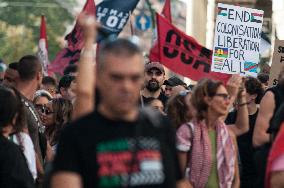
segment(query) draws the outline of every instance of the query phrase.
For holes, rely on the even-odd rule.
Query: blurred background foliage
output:
[[[9,63],[20,60],[19,58],[26,54],[32,54],[36,53],[39,39],[39,34],[41,15],[45,15],[47,26],[48,48],[50,61],[52,61],[62,46],[62,39],[66,31],[66,27],[74,22],[74,17],[72,14],[72,10],[76,5],[76,0],[0,0],[0,58],[4,60],[4,62]]]

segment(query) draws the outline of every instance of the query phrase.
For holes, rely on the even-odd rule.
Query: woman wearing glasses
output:
[[[194,187],[199,188],[214,188],[218,187],[222,188],[239,187],[239,173],[237,155],[237,147],[235,139],[235,135],[239,133],[237,130],[236,126],[227,126],[224,122],[224,118],[227,114],[232,100],[225,87],[222,82],[213,81],[209,79],[204,79],[197,84],[194,89],[191,98],[191,102],[197,113],[195,118],[190,122],[181,126],[177,132],[177,147],[180,152],[180,161],[182,170],[188,176],[190,184]],[[246,95],[239,95],[243,99],[238,99],[243,101]]]
[[[42,112],[43,118],[43,122],[46,127],[46,131],[45,131],[48,142],[54,151],[55,151],[59,136],[61,131],[65,125],[71,122],[71,117],[73,109],[72,103],[69,100],[61,98],[57,98],[59,99],[52,99],[44,108]]]
[[[48,91],[44,90],[39,90],[35,93],[33,101],[35,108],[37,111],[41,120],[42,123],[43,121],[43,111],[50,100],[52,100],[52,96]],[[43,158],[47,161],[49,161],[49,154],[52,153],[51,148],[48,144],[44,133],[45,129],[44,124],[43,124],[44,126],[40,129],[40,133],[39,136],[41,146],[41,150]]]
[[[42,111],[44,108],[52,98],[52,96],[48,91],[44,90],[38,90],[35,94],[33,102],[36,109],[41,116]],[[41,118],[42,120],[42,115]]]

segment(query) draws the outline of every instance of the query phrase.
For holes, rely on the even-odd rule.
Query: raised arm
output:
[[[77,119],[93,111],[94,110],[95,88],[95,63],[94,65],[95,58],[93,46],[94,42],[96,38],[96,22],[94,17],[91,17],[84,14],[79,14],[78,21],[82,28],[84,33],[84,48],[82,54],[81,52],[80,61],[78,66],[77,87],[76,91],[77,95],[77,98],[74,104],[73,120]]]
[[[243,90],[239,92],[237,99],[238,108],[236,121],[235,124],[227,126],[236,136],[239,136],[247,132],[248,132],[249,128],[249,118],[247,105],[246,96],[246,92],[244,88]]]
[[[241,87],[242,81],[242,77],[240,75],[234,74],[236,75],[232,75],[232,76],[228,81],[226,84],[226,88],[228,92],[228,93],[231,97],[230,102],[230,107],[232,107],[237,97],[239,92],[239,88]]]
[[[227,90],[231,97],[231,107],[236,100],[239,106],[237,114],[237,118],[235,124],[229,125],[228,128],[237,136],[239,136],[245,133],[249,130],[249,121],[246,97],[246,91],[244,85],[244,80],[238,75],[233,75],[228,82],[226,86]]]
[[[269,134],[266,132],[269,127],[269,123],[273,115],[273,114],[275,107],[274,94],[270,91],[268,91],[264,96],[261,101],[258,115],[257,117],[253,135],[253,143],[254,147],[258,147],[263,145],[264,144],[269,142]]]

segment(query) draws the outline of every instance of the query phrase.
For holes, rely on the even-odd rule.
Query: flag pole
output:
[[[129,12],[129,16],[130,14],[129,21],[130,26],[131,36],[132,36],[136,35],[135,34],[132,21],[132,15],[130,10]]]

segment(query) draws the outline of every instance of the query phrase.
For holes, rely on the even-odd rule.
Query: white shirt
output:
[[[21,142],[20,141],[16,135],[13,135],[12,137],[12,141],[18,145],[21,143],[22,143],[23,151],[25,157],[30,171],[34,179],[34,181],[37,177],[36,160],[36,156],[34,146],[30,137],[27,133],[21,132],[19,134],[21,141]]]

